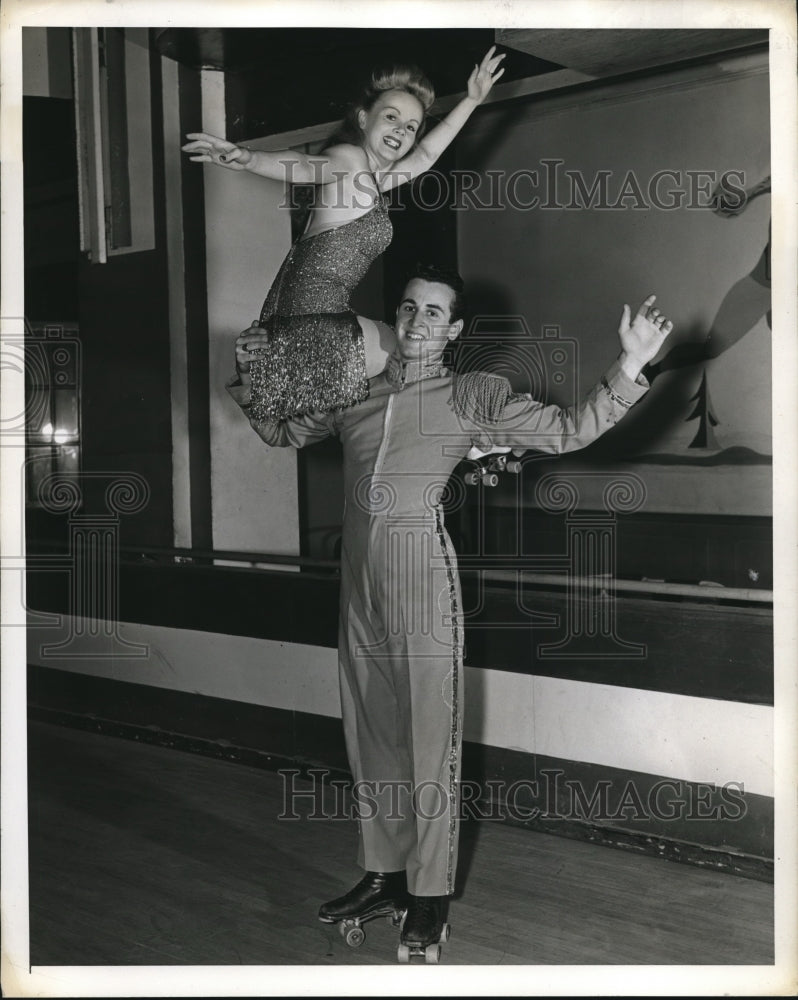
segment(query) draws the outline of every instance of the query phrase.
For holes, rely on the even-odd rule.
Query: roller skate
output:
[[[464,478],[467,485],[476,485],[481,484],[488,487],[494,487],[498,485],[501,472],[520,473],[523,464],[517,460],[517,453],[513,452],[514,458],[507,457],[512,448],[499,448],[489,452],[484,452],[476,447],[472,447],[467,456],[468,460],[477,462],[477,468],[465,474]]]
[[[407,912],[403,922],[397,956],[399,962],[404,964],[410,962],[411,957],[424,957],[426,964],[439,964],[442,948],[442,944],[449,940],[451,926],[445,921],[448,901],[448,896],[420,897],[409,895]]]
[[[407,906],[407,892],[405,871],[389,873],[368,872],[355,887],[342,896],[320,906],[318,917],[323,923],[338,924],[340,934],[349,948],[359,948],[365,940],[364,923],[379,917],[387,917],[395,928],[400,925]]]

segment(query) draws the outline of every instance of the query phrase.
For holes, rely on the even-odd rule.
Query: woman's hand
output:
[[[504,68],[498,69],[501,60],[505,58],[505,53],[495,56],[496,46],[494,45],[488,51],[480,64],[475,66],[468,80],[467,91],[468,97],[478,104],[482,103],[490,91],[493,85],[504,73]]]
[[[267,347],[269,340],[269,336],[260,325],[258,321],[253,321],[252,325],[237,337],[235,343],[236,367],[239,375],[249,375],[250,366],[253,356],[257,356],[257,352]]]
[[[497,68],[505,54],[495,55],[496,47],[492,46],[479,65],[475,66],[468,81],[467,93],[449,113],[417,143],[414,148],[381,176],[381,188],[385,191],[404,183],[429,170],[463,127],[471,115],[487,96],[493,85],[505,71]]]
[[[182,151],[194,154],[189,158],[194,162],[209,162],[235,170],[244,170],[252,158],[252,152],[226,140],[204,133],[190,133],[186,136],[191,141],[182,146]]]
[[[729,185],[728,180],[724,175],[711,195],[711,208],[713,212],[724,217],[730,217],[740,214],[751,200],[761,194],[770,193],[771,189],[771,179],[769,175],[750,188],[745,190]]]
[[[642,368],[656,356],[664,341],[673,329],[673,323],[664,316],[654,305],[656,295],[650,295],[641,305],[632,320],[629,304],[624,305],[618,332],[622,349],[619,359],[621,366],[632,380],[636,380]]]

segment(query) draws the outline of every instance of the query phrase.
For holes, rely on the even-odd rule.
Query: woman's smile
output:
[[[377,156],[393,161],[402,157],[412,148],[424,117],[423,107],[415,97],[403,91],[388,91],[383,93],[369,111],[362,110],[359,115],[359,123],[363,132],[364,144]]]

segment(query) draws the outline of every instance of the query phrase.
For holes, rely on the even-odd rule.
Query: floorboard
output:
[[[339,894],[360,877],[354,865],[356,829],[351,819],[310,818],[313,802],[298,804],[299,820],[280,819],[283,783],[280,774],[193,754],[34,721],[29,726],[29,799],[31,956],[33,965],[381,965],[394,962],[399,932],[384,920],[366,925],[367,940],[359,950],[348,949],[335,928],[316,921],[319,902]],[[773,887],[765,883],[483,820],[463,823],[458,890],[449,910],[453,936],[443,952],[446,965],[561,964],[757,965],[773,963]]]

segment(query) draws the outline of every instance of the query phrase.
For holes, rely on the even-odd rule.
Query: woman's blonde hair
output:
[[[434,88],[427,76],[415,65],[395,65],[374,71],[369,82],[363,90],[358,100],[349,107],[344,118],[329,141],[329,145],[340,143],[350,143],[358,145],[362,143],[362,131],[358,122],[358,112],[369,111],[383,93],[394,90],[403,91],[410,94],[418,100],[423,107],[424,117],[416,134],[416,140],[423,134],[426,123],[426,115],[435,100]]]

